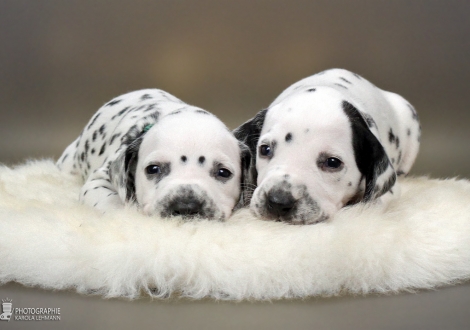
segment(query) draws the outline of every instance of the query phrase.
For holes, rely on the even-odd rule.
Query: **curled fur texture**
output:
[[[205,297],[234,300],[253,299],[261,300],[322,295],[385,293],[432,288],[470,279],[470,182],[466,180],[433,180],[426,178],[402,178],[402,196],[385,207],[381,204],[357,205],[343,209],[327,222],[309,226],[296,226],[257,220],[245,209],[237,212],[227,222],[205,221],[183,222],[179,219],[163,219],[143,215],[132,208],[102,215],[91,207],[80,205],[76,198],[81,184],[73,177],[60,173],[52,161],[36,161],[14,168],[0,167],[0,283],[14,281],[30,286],[38,286],[49,289],[74,289],[81,293],[117,297],[136,298],[146,293],[155,297],[184,296],[198,299]]]

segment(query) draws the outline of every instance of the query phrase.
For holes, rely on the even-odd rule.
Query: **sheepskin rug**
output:
[[[382,205],[358,205],[343,210],[329,222],[307,226],[295,226],[258,220],[247,210],[241,210],[225,223],[204,220],[184,222],[180,219],[165,219],[144,216],[132,208],[103,215],[77,202],[80,184],[76,178],[59,173],[51,159],[31,162],[14,168],[0,167],[0,284],[15,281],[28,286],[37,286],[48,289],[73,289],[81,293],[133,298],[146,294],[156,297],[180,296],[195,298],[209,297],[234,300],[294,298],[321,295],[384,293],[434,288],[470,279],[470,182],[466,180],[433,180],[426,178],[410,178],[401,180],[402,196],[386,207]]]

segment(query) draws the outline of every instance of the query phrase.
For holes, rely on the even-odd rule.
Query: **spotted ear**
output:
[[[135,176],[138,159],[138,153],[144,136],[140,136],[126,147],[120,151],[118,151],[118,156],[111,163],[109,169],[109,174],[112,184],[116,187],[121,200],[125,200],[127,202],[135,202],[136,199],[135,194]]]
[[[236,138],[246,146],[251,153],[249,169],[250,174],[253,185],[256,185],[257,180],[256,161],[257,145],[268,109],[264,109],[259,112],[254,117],[238,127],[233,132]]]
[[[352,130],[352,142],[356,163],[365,180],[365,190],[362,201],[366,202],[377,198],[390,191],[396,181],[396,174],[390,161],[382,145],[375,135],[371,131],[360,111],[347,101],[343,101],[342,106],[345,113],[348,117],[350,121]]]

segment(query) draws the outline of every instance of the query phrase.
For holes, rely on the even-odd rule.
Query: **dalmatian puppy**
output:
[[[396,94],[381,90],[365,79],[354,73],[341,69],[331,69],[301,80],[283,91],[267,109],[261,111],[252,119],[239,126],[234,132],[238,139],[247,144],[256,158],[252,159],[252,176],[257,183],[249,206],[257,216],[271,220],[284,221],[294,224],[311,224],[327,220],[343,207],[360,202],[382,201],[397,193],[396,176],[408,173],[418,153],[421,130],[416,111],[405,99]]]
[[[124,207],[125,204],[136,203],[143,213],[150,215],[155,214],[165,217],[179,215],[188,218],[197,217],[222,220],[227,218],[240,200],[244,177],[244,172],[248,170],[251,156],[249,149],[237,140],[220,120],[205,110],[186,104],[177,98],[161,90],[155,89],[147,89],[124,94],[112,100],[99,109],[86,126],[80,136],[67,147],[57,164],[61,170],[81,176],[84,182],[79,198],[84,203],[103,211]]]

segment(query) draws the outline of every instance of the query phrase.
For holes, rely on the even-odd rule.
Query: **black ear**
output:
[[[365,178],[365,191],[363,197],[363,201],[369,201],[379,197],[391,189],[395,183],[396,179],[396,174],[390,161],[382,145],[375,135],[370,130],[360,111],[347,101],[343,101],[342,106],[345,113],[348,117],[350,121],[352,130],[352,142],[356,163],[359,170]]]
[[[233,132],[236,138],[244,144],[249,150],[251,154],[250,161],[249,169],[250,175],[250,179],[254,185],[256,185],[257,179],[256,165],[256,161],[257,145],[268,109],[264,109],[259,112],[254,117],[238,127]]]
[[[138,154],[143,138],[142,134],[141,136],[134,140],[126,148],[125,146],[118,152],[118,156],[111,162],[109,169],[109,175],[113,184],[116,188],[121,199],[127,202],[135,202],[136,198],[135,193],[135,176],[138,159]]]
[[[235,210],[249,205],[254,190],[256,186],[256,183],[253,179],[253,170],[251,166],[252,160],[252,154],[249,148],[243,142],[239,141],[240,152],[241,162],[241,168],[240,191],[240,198],[237,204],[234,209]]]

